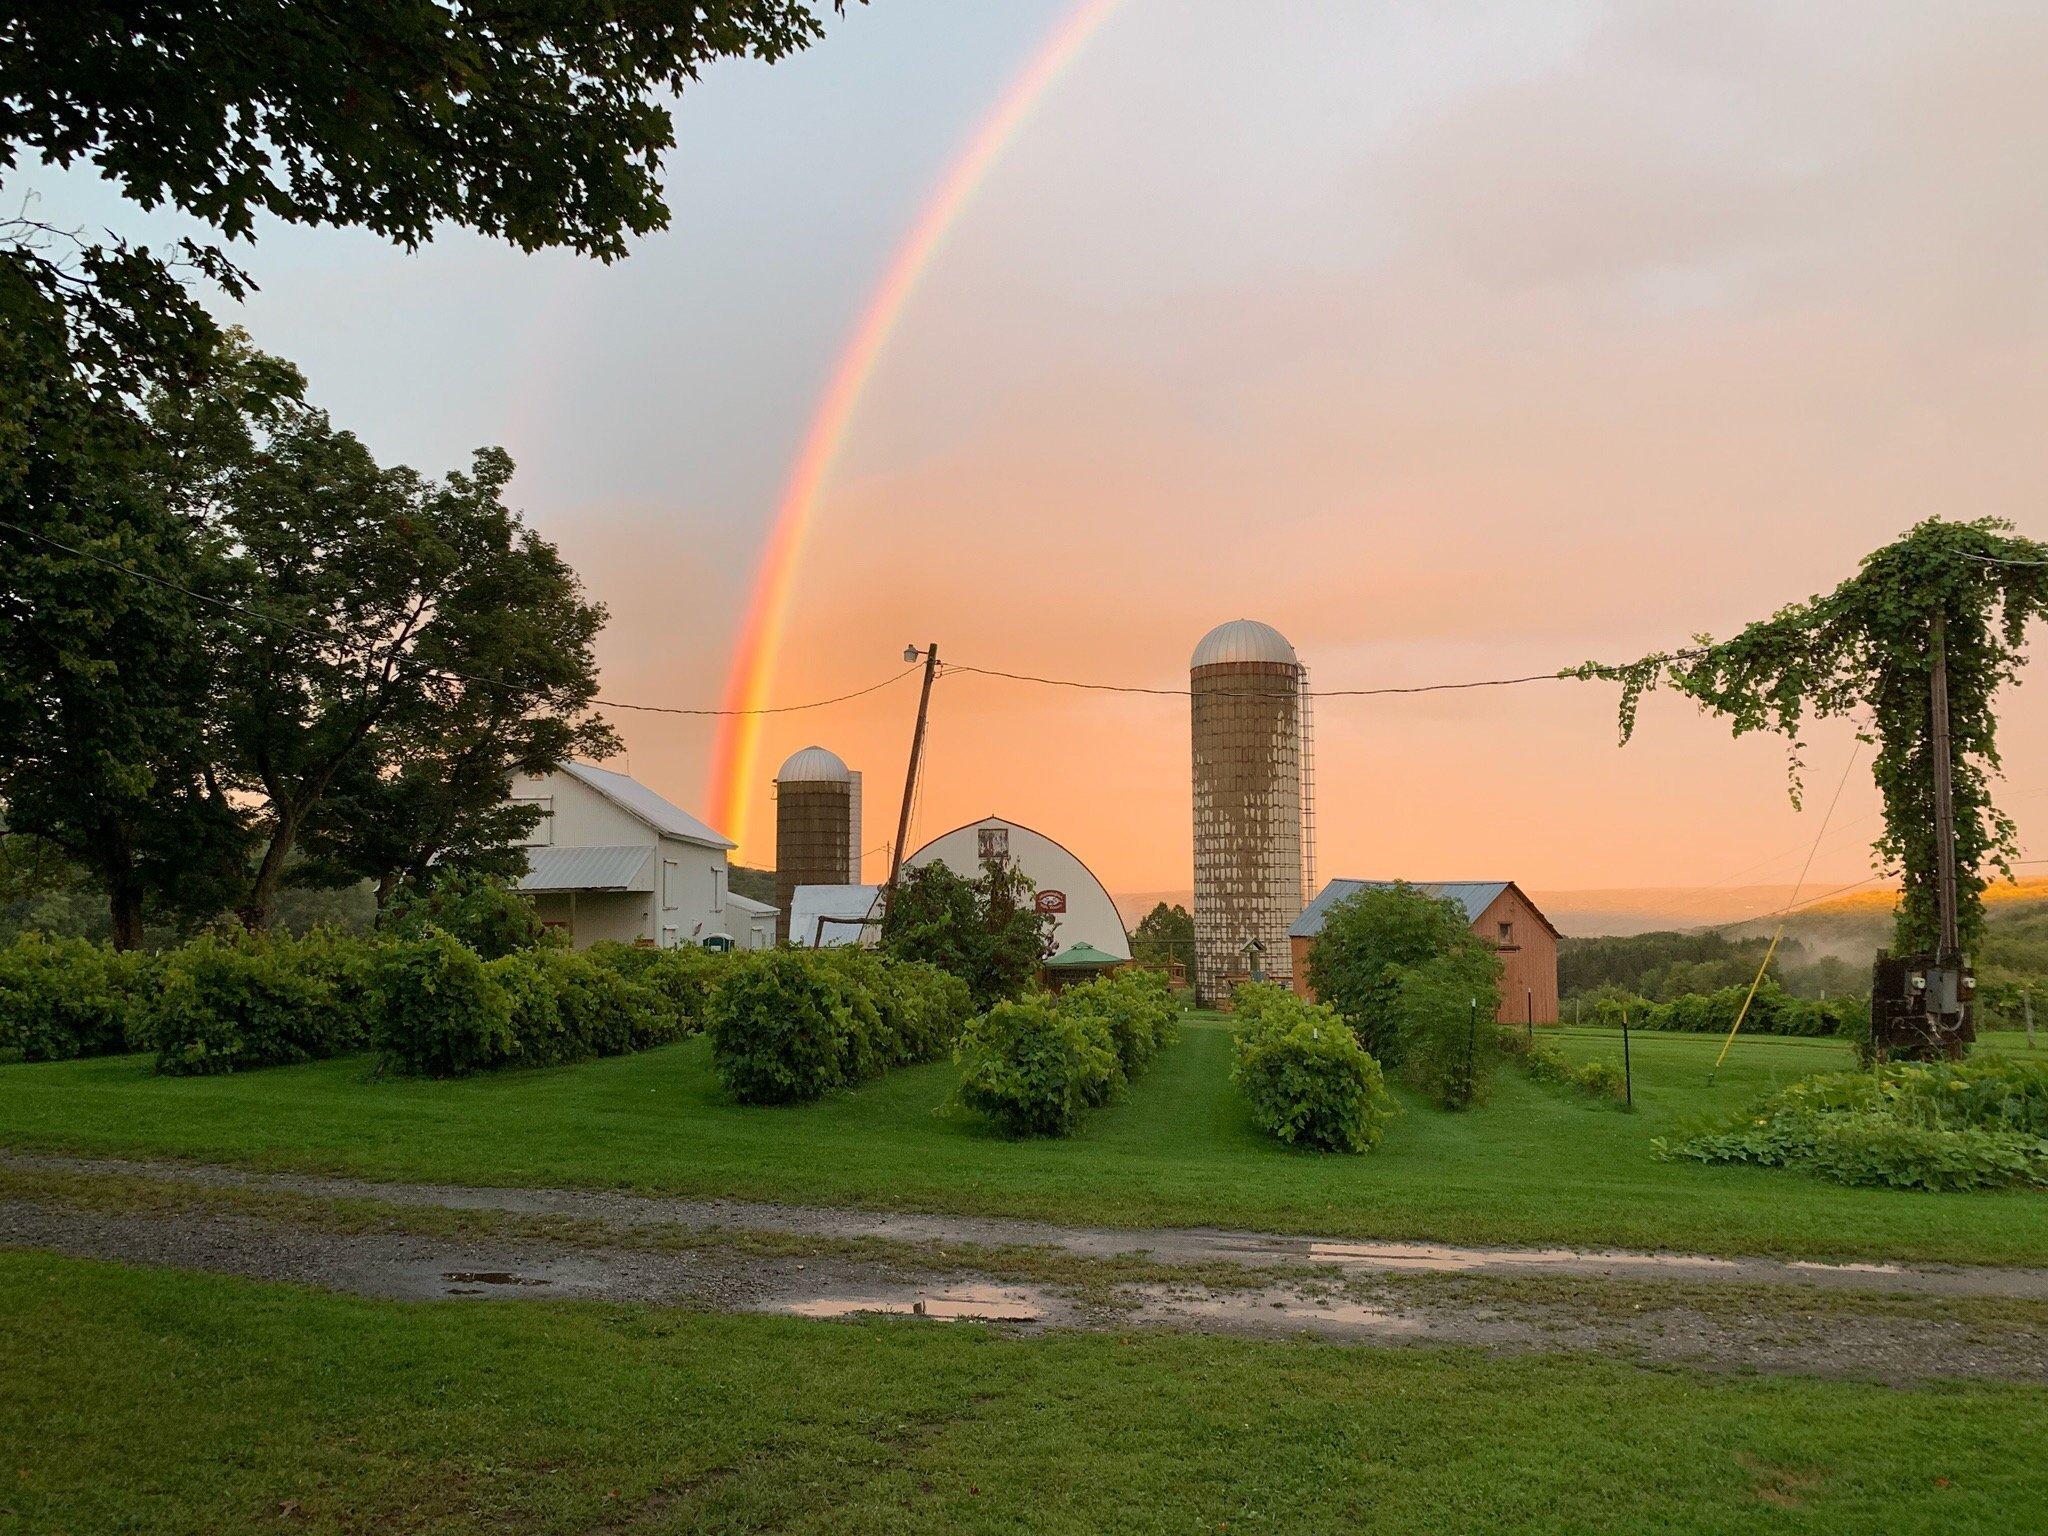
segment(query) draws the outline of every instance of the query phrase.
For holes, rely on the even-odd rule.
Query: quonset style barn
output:
[[[1493,947],[1503,966],[1499,1022],[1553,1024],[1558,1021],[1558,930],[1513,881],[1496,882],[1409,882],[1415,889],[1431,897],[1457,901],[1475,935]],[[1293,989],[1302,997],[1315,998],[1307,979],[1308,956],[1331,906],[1364,889],[1388,887],[1395,882],[1340,879],[1329,882],[1289,928]]]
[[[984,861],[995,860],[1020,870],[1034,885],[1040,909],[1054,916],[1054,953],[1083,943],[1116,962],[1128,961],[1132,955],[1120,915],[1102,883],[1080,859],[1057,841],[1021,824],[992,816],[941,835],[910,854],[904,862],[907,870],[939,862],[969,880],[979,876]]]

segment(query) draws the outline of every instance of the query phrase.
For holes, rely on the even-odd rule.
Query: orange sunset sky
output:
[[[781,702],[831,695],[889,675],[912,640],[964,663],[1106,681],[1176,686],[1196,638],[1218,620],[1250,615],[1286,632],[1325,689],[1532,673],[1722,634],[1848,575],[1858,556],[1926,515],[1999,515],[2048,533],[2048,11],[2036,4],[1448,4],[1428,7],[1126,0],[1040,99],[950,228],[891,337],[822,491],[771,693]],[[245,325],[308,370],[318,396],[383,454],[441,470],[487,440],[512,448],[520,503],[610,606],[604,689],[622,700],[714,705],[783,477],[845,336],[948,160],[1071,5],[876,0],[797,61],[716,72],[682,110],[671,168],[676,227],[610,267],[453,237],[410,257],[350,235],[266,235]],[[1316,714],[1323,874],[1516,879],[1535,889],[1792,881],[1852,744],[1841,726],[1813,732],[1807,815],[1787,803],[1784,750],[1665,698],[1647,704],[1635,744],[1617,749],[1612,687],[1565,683],[1405,700],[1323,701]],[[1191,884],[1186,701],[1082,694],[954,675],[936,689],[920,835],[993,812],[1039,827],[1083,855],[1115,892]],[[869,847],[890,837],[916,692],[908,682],[841,708],[768,721],[741,860],[772,861],[768,774],[788,751],[816,740],[866,772]],[[2005,700],[2006,792],[2032,856],[2048,844],[2048,680],[2038,677]],[[616,714],[636,777],[701,811],[713,732],[708,721]],[[1859,767],[1815,865],[1815,885],[1862,876],[1877,797]]]

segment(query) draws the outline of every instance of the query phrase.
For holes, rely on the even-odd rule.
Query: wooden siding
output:
[[[1532,1016],[1537,1025],[1554,1025],[1559,1022],[1558,937],[1545,918],[1516,885],[1509,884],[1472,925],[1473,933],[1496,949],[1503,966],[1498,1022],[1519,1025]],[[1292,940],[1292,988],[1299,995],[1314,1001],[1315,995],[1307,980],[1308,959],[1314,940],[1295,936]],[[1500,924],[1510,924],[1512,943],[1502,945]]]

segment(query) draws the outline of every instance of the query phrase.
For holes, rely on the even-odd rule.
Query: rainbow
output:
[[[852,417],[903,312],[951,225],[1039,100],[1121,0],[1079,0],[1009,84],[947,168],[896,249],[837,359],[784,485],[757,570],[728,671],[721,707],[729,711],[758,711],[767,705],[797,566],[815,513],[820,489],[845,440]],[[712,824],[744,845],[761,730],[759,714],[728,713],[720,721],[705,798]]]

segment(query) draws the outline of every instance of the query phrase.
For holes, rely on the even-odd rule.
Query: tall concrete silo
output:
[[[1241,619],[1217,626],[1199,642],[1191,659],[1194,862],[1195,982],[1199,999],[1210,1005],[1225,1000],[1228,976],[1248,970],[1247,946],[1258,942],[1257,966],[1269,980],[1285,980],[1293,968],[1287,930],[1303,908],[1302,721],[1302,666],[1292,646],[1278,631],[1262,623]]]
[[[841,885],[859,882],[860,825],[859,779],[835,753],[813,744],[792,754],[776,773],[777,836],[776,843],[777,937],[786,941],[794,891],[799,885]]]

